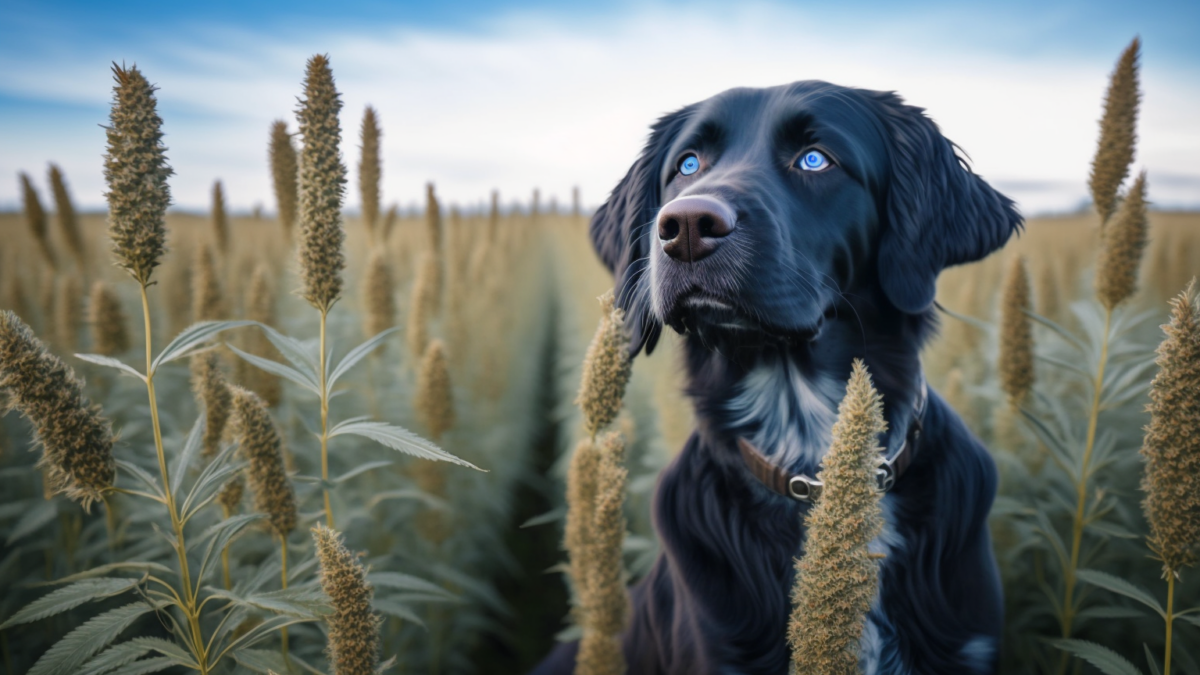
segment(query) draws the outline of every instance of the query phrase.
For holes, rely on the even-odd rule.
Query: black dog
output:
[[[1002,624],[1002,599],[986,521],[996,488],[996,468],[986,451],[936,393],[926,393],[918,352],[936,328],[933,307],[937,274],[945,267],[977,260],[1003,245],[1023,223],[1013,204],[969,170],[931,120],[895,95],[809,81],[768,89],[734,89],[663,117],[654,127],[648,146],[590,223],[595,248],[612,271],[633,337],[633,352],[653,349],[665,324],[684,335],[686,365],[699,427],[659,481],[653,513],[664,551],[649,576],[632,589],[633,614],[623,643],[631,674],[783,675],[789,667],[785,633],[796,556],[803,554],[802,516],[819,485],[813,484],[854,358],[863,358],[885,403],[887,465],[880,474],[887,526],[876,546],[883,558],[879,601],[869,617],[860,652],[863,670],[876,674],[991,673],[996,669]],[[572,673],[576,644],[561,645],[535,673]]]

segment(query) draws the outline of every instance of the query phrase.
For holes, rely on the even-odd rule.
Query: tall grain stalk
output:
[[[1095,282],[1097,298],[1104,308],[1104,324],[1100,342],[1084,449],[1076,484],[1077,502],[1073,519],[1070,561],[1064,575],[1064,590],[1062,610],[1062,631],[1064,640],[1070,638],[1076,613],[1074,603],[1083,532],[1087,525],[1086,512],[1091,466],[1104,390],[1104,378],[1108,361],[1114,310],[1135,293],[1138,270],[1145,248],[1148,228],[1145,199],[1145,175],[1141,174],[1135,181],[1113,215],[1102,224],[1100,250],[1098,255]],[[1122,57],[1114,74],[1106,105],[1106,111],[1094,174],[1124,175],[1128,167],[1107,166],[1103,161],[1107,147],[1120,143],[1110,138],[1115,135],[1132,143],[1138,95],[1136,51],[1138,44],[1136,39]],[[1132,145],[1108,163],[1132,160]],[[1097,203],[1117,202],[1114,195],[1095,192]],[[1064,651],[1058,672],[1065,672],[1070,656]],[[1110,184],[1112,192],[1118,188],[1119,182]]]
[[[171,199],[166,179],[173,173],[166,161],[161,129],[162,121],[156,111],[154,89],[135,66],[127,69],[114,64],[115,98],[107,130],[108,152],[105,158],[105,175],[109,188],[107,195],[110,209],[109,232],[118,266],[128,271],[139,284],[144,323],[146,369],[143,378],[147,388],[154,440],[163,488],[162,500],[170,516],[183,593],[179,605],[188,623],[192,649],[201,675],[209,673],[207,653],[202,635],[196,589],[192,586],[183,523],[173,494],[166,458],[156,397],[151,316],[147,291],[153,270],[160,262],[165,249],[165,211]]]
[[[329,478],[328,451],[329,429],[328,421],[329,401],[327,382],[327,320],[329,311],[340,297],[342,289],[341,271],[346,266],[342,248],[345,234],[341,224],[341,209],[347,173],[339,153],[340,131],[338,113],[342,107],[327,56],[317,55],[308,60],[304,95],[297,113],[303,144],[300,155],[299,191],[302,238],[299,249],[301,277],[304,285],[303,296],[320,313],[318,369],[321,421],[320,442],[324,508],[327,527],[334,528],[334,519],[327,485]]]

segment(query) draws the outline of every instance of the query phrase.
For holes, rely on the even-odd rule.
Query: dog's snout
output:
[[[735,226],[736,215],[728,204],[715,197],[704,195],[693,195],[675,199],[663,207],[658,217],[658,234],[665,253],[675,260],[689,263],[697,261],[711,254],[720,245],[720,239],[730,234]]]

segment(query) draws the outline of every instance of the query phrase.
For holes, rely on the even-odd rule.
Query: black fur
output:
[[[699,427],[660,479],[654,503],[655,525],[664,550],[650,574],[631,589],[633,612],[624,640],[630,674],[786,674],[786,628],[794,558],[803,553],[803,505],[763,489],[742,465],[734,439],[763,432],[771,415],[756,417],[737,407],[758,393],[777,394],[795,438],[815,444],[827,433],[810,408],[837,406],[854,358],[863,358],[883,399],[890,432],[882,442],[893,453],[903,440],[922,379],[918,354],[936,326],[932,308],[935,280],[942,268],[979,259],[1003,244],[1022,222],[1011,202],[969,170],[929,118],[893,95],[809,81],[775,88],[732,90],[664,117],[654,126],[647,148],[593,219],[590,233],[600,257],[612,269],[633,337],[633,353],[654,348],[665,322],[684,336],[684,356]],[[869,673],[991,673],[995,668],[1002,623],[1001,594],[986,522],[997,483],[993,461],[949,407],[931,391],[919,454],[885,501],[891,547],[882,565],[880,599],[870,618],[877,639],[863,664]],[[708,194],[727,201],[737,214],[737,226],[710,257],[690,265],[663,256],[654,225],[657,211],[672,198]],[[562,645],[534,671],[539,675],[573,673],[575,644]],[[824,173],[803,173],[792,164],[798,153],[817,147],[835,161]],[[815,474],[823,447],[786,456],[791,470]],[[703,166],[694,176],[677,175],[676,164],[687,151],[698,153]],[[776,374],[809,389],[752,390]]]

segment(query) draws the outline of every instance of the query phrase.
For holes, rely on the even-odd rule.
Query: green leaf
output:
[[[964,322],[986,333],[991,332],[992,325],[985,321],[968,315],[959,313],[939,305],[938,308],[942,313]]]
[[[102,675],[111,671],[116,668],[132,663],[149,652],[149,648],[131,641],[114,645],[88,661],[77,675]]]
[[[386,501],[397,500],[414,500],[423,502],[430,508],[440,510],[446,510],[450,507],[447,502],[437,497],[415,489],[399,489],[374,494],[367,502],[367,509],[371,509]]]
[[[201,560],[199,576],[196,577],[199,583],[203,581],[206,570],[214,552],[223,550],[228,544],[231,539],[249,524],[265,517],[263,514],[254,513],[236,515],[217,523],[206,530],[195,544],[189,545],[189,548],[207,540],[208,544],[204,555]]]
[[[66,611],[90,601],[111,597],[126,592],[138,584],[140,580],[123,578],[101,578],[82,580],[57,589],[28,604],[0,626],[0,631],[12,626],[39,620]]]
[[[281,673],[287,673],[289,670],[283,660],[282,655],[278,650],[240,649],[232,655],[240,666],[257,673],[266,673],[270,672]]]
[[[160,672],[178,664],[173,659],[163,656],[159,656],[133,662],[112,671],[107,675],[145,675]]]
[[[310,376],[315,383],[318,373],[318,360],[315,354],[315,347],[311,347],[298,340],[285,335],[265,324],[257,323],[258,327],[264,331],[271,342],[288,361],[297,369]]]
[[[393,465],[393,461],[384,460],[364,463],[358,466],[344,474],[333,479],[332,483],[341,484],[359,475],[375,469],[387,467]]]
[[[1101,645],[1083,640],[1075,639],[1060,639],[1052,642],[1053,645],[1060,649],[1071,653],[1087,661],[1107,675],[1142,675],[1140,671],[1131,663],[1110,649]]]
[[[158,563],[134,561],[130,562],[116,562],[103,565],[59,579],[47,582],[43,582],[38,586],[59,585],[102,576],[116,570],[129,570],[143,572],[153,571],[168,574],[174,574],[173,570],[164,565]]]
[[[206,417],[202,412],[197,418],[190,431],[179,454],[179,458],[174,467],[171,479],[171,494],[178,496],[181,484],[195,453],[201,446],[206,424]]]
[[[37,504],[23,515],[14,525],[5,544],[10,545],[28,535],[41,529],[57,516],[57,506],[55,500],[39,500]]]
[[[1048,328],[1062,338],[1069,344],[1084,353],[1088,352],[1087,346],[1064,327],[1047,318],[1029,310],[1023,312],[1032,320]]]
[[[160,366],[188,355],[195,348],[223,331],[253,324],[256,322],[241,320],[235,321],[208,321],[196,323],[182,331],[179,335],[174,338],[152,362],[151,375],[157,372]]]
[[[1162,675],[1156,659],[1149,648],[1148,644],[1143,643],[1144,650],[1146,659],[1152,675]]]
[[[155,609],[155,606],[142,602],[137,602],[108,611],[93,618],[69,633],[42,655],[27,675],[75,675],[80,667],[93,655],[105,647],[141,616]]]
[[[519,527],[523,529],[540,525],[556,522],[563,519],[566,513],[565,507],[560,507],[550,511],[530,518],[523,522]]]
[[[199,665],[188,651],[176,643],[158,637],[138,637],[129,641],[133,644],[137,644],[171,659],[177,664],[186,667],[199,670]]]
[[[256,626],[224,648],[221,653],[221,656],[229,652],[241,650],[256,644],[266,638],[272,633],[284,627],[303,622],[307,620],[278,615],[269,618]],[[209,663],[215,664],[215,661]]]
[[[1089,607],[1078,612],[1076,616],[1081,619],[1129,619],[1140,618],[1146,615],[1139,609],[1131,607],[1111,606],[1100,606],[1098,607]]]
[[[80,354],[78,353],[73,355],[80,360],[107,367],[115,368],[122,371],[124,374],[132,376],[145,383],[145,376],[132,367],[117,359],[99,354]]]
[[[1136,539],[1139,535],[1130,531],[1122,526],[1108,521],[1098,520],[1088,524],[1088,529],[1093,532],[1099,533],[1114,537],[1125,539]]]
[[[400,329],[397,327],[393,327],[378,334],[351,350],[333,370],[326,382],[326,391],[331,391],[336,381],[363,358],[380,345],[389,336]]]
[[[1165,619],[1165,612],[1155,598],[1147,591],[1125,580],[1105,572],[1084,569],[1078,571],[1076,575],[1078,579],[1113,592],[1133,599],[1152,609]]]
[[[458,599],[455,595],[434,583],[418,577],[398,572],[381,571],[369,573],[367,579],[374,587],[408,591],[416,591],[442,597],[453,600]]]
[[[483,471],[478,467],[443,450],[433,443],[400,427],[381,422],[360,421],[339,424],[330,431],[329,437],[348,434],[361,436],[380,443],[388,447],[420,458],[448,462]]]
[[[398,618],[404,621],[408,621],[425,628],[425,624],[414,611],[405,604],[389,598],[376,597],[372,601],[372,608],[376,611],[380,613]]]
[[[118,459],[115,463],[118,469],[131,474],[140,480],[145,485],[150,488],[151,492],[161,500],[165,502],[165,497],[157,481],[147,472],[140,467],[130,462]]]
[[[215,597],[226,600],[236,605],[267,611],[276,614],[317,621],[331,611],[327,597],[319,588],[309,587],[287,589],[243,595],[221,589],[208,588],[206,592]]]
[[[1184,620],[1200,628],[1200,615],[1192,615],[1176,615],[1175,618]]]
[[[296,369],[269,359],[254,355],[243,351],[232,345],[226,346],[244,360],[260,369],[289,380],[314,393],[319,395],[320,391],[318,383],[310,376]]]
[[[199,510],[225,485],[231,476],[241,470],[242,463],[232,464],[228,461],[234,453],[236,445],[228,445],[204,468],[182,503],[181,514],[185,521],[190,519]]]

